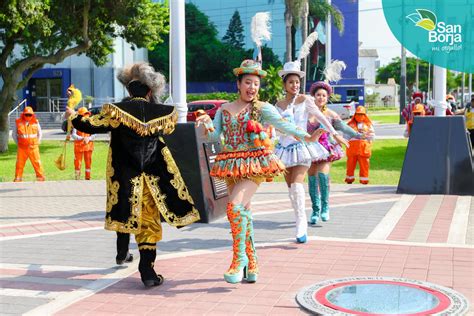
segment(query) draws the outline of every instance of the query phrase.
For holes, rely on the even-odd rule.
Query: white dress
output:
[[[275,148],[275,153],[280,159],[286,167],[301,166],[305,166],[309,167],[313,161],[321,160],[326,158],[329,156],[329,152],[318,142],[311,142],[307,143],[302,140],[298,140],[291,136],[280,135],[279,140]],[[307,97],[304,102],[297,104],[290,103],[286,109],[284,110],[276,106],[281,116],[286,120],[292,122],[300,128],[306,131],[307,127],[309,116],[315,116],[319,122],[325,126],[329,132],[334,133],[336,132],[326,118],[316,106],[311,98]]]

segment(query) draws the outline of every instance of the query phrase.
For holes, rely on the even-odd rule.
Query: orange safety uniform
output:
[[[412,112],[411,119],[407,121],[406,129],[404,135],[405,137],[409,137],[410,135],[414,120],[414,117],[417,116],[425,116],[426,113],[423,106],[424,105],[418,104],[414,106]]]
[[[18,145],[16,165],[15,176],[14,182],[21,182],[24,168],[27,160],[30,159],[36,174],[37,181],[45,181],[43,167],[40,159],[39,146],[41,139],[41,128],[39,123],[35,116],[32,108],[27,106],[22,113],[20,117],[16,121],[15,128],[12,134],[14,140]]]
[[[74,141],[74,156],[75,176],[76,180],[80,180],[81,167],[83,159],[85,163],[85,179],[90,181],[91,177],[91,173],[92,153],[94,149],[94,142],[93,144],[94,135],[86,133],[73,129],[72,134],[72,138]],[[87,117],[91,114],[85,107],[81,107],[78,111],[78,114]],[[88,142],[85,140],[88,139]]]
[[[346,151],[347,157],[346,175],[345,182],[349,184],[355,181],[354,172],[358,162],[360,169],[359,174],[359,180],[361,184],[369,184],[369,173],[372,141],[375,136],[373,125],[372,123],[366,114],[365,107],[360,106],[356,108],[356,113],[348,123],[348,125],[356,131],[359,135],[350,139],[349,146]]]

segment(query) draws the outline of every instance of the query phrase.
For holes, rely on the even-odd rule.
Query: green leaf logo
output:
[[[424,9],[416,9],[417,13],[413,13],[405,17],[412,21],[415,25],[424,29],[428,31],[433,31],[436,27],[437,21],[437,17],[432,11]]]
[[[432,11],[424,9],[419,9],[415,10],[417,11],[422,19],[428,19],[432,21],[435,26],[437,22],[437,18],[436,16]]]
[[[435,25],[433,21],[429,19],[425,18],[416,23],[416,26],[418,26],[428,31],[431,31],[435,29]]]

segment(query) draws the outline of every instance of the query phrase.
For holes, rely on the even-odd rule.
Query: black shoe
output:
[[[140,260],[138,268],[141,276],[141,279],[145,287],[152,287],[161,285],[163,283],[164,279],[162,275],[157,275],[154,269],[154,264],[156,257],[156,250],[146,249],[140,251]]]
[[[125,263],[129,263],[133,261],[133,255],[131,253],[127,253],[125,257],[117,255],[116,258],[116,263],[117,265],[121,265]]]
[[[162,284],[164,280],[163,276],[158,274],[157,276],[156,274],[156,278],[147,280],[143,280],[143,278],[142,277],[142,281],[146,288],[147,287],[153,287],[158,286]]]

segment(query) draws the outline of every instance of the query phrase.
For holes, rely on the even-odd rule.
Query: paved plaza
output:
[[[0,310],[1,315],[172,315],[232,315],[236,314],[281,315],[307,314],[296,302],[295,295],[300,289],[324,280],[355,276],[376,276],[401,277],[434,283],[451,288],[463,294],[470,302],[474,302],[474,199],[470,196],[420,195],[398,195],[394,186],[332,185],[331,190],[331,221],[309,228],[309,242],[297,245],[294,241],[294,216],[284,183],[264,183],[252,201],[255,223],[255,234],[260,266],[258,283],[227,284],[222,278],[231,261],[231,238],[228,221],[224,218],[210,224],[194,224],[179,230],[164,224],[163,241],[159,243],[155,269],[166,278],[164,284],[158,288],[144,289],[137,269],[138,261],[122,266],[115,266],[115,233],[104,230],[105,181],[52,181],[42,183],[0,183],[0,267],[1,271]],[[138,260],[138,249],[133,240],[130,250]],[[306,204],[309,215],[309,195]]]

